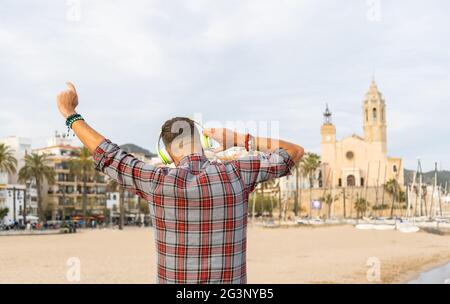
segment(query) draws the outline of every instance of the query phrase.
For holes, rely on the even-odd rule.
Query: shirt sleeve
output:
[[[272,153],[260,153],[257,155],[246,156],[237,160],[240,174],[246,186],[252,191],[253,191],[257,184],[274,178],[277,178],[289,175],[291,170],[295,164],[285,149],[278,149]]]
[[[97,170],[104,173],[119,183],[125,189],[134,191],[142,197],[144,197],[149,194],[153,186],[161,175],[161,169],[149,164],[142,162],[132,155],[123,150],[117,145],[112,143],[108,140],[104,140],[95,150],[93,157],[95,164]]]

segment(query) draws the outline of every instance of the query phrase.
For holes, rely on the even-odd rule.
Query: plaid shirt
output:
[[[98,146],[94,155],[97,170],[101,171],[117,181],[128,190],[135,192],[150,203],[150,212],[153,222],[157,252],[157,275],[159,283],[246,283],[246,248],[248,205],[249,195],[259,182],[287,175],[294,164],[286,151],[281,149],[271,154],[259,154],[225,162],[210,162],[204,155],[194,154],[184,157],[176,168],[156,167],[140,161],[107,139]]]

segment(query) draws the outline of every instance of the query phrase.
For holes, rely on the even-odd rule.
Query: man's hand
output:
[[[75,110],[78,104],[78,96],[75,87],[71,82],[67,82],[67,89],[61,92],[57,95],[57,105],[60,112],[64,118],[66,118],[75,113],[76,113]]]
[[[220,146],[213,151],[216,152],[220,152],[228,149],[235,146],[239,146],[243,147],[245,144],[245,135],[236,132],[229,129],[223,128],[207,128],[203,130],[203,134],[218,142]]]
[[[257,151],[266,152],[273,152],[280,148],[284,149],[290,156],[295,163],[298,163],[303,156],[304,150],[301,146],[285,141],[271,138],[253,137],[254,144]],[[228,129],[222,128],[208,128],[204,130],[203,134],[217,141],[220,145],[220,147],[213,152],[220,152],[228,149],[234,146],[245,147],[245,134],[238,133]]]
[[[72,129],[77,136],[80,140],[91,153],[94,153],[96,149],[106,138],[97,132],[92,128],[83,120],[76,120],[72,125]],[[67,90],[60,92],[57,96],[57,105],[59,110],[66,120],[70,115],[77,113],[75,110],[78,104],[78,98],[75,87],[71,82],[67,82]]]

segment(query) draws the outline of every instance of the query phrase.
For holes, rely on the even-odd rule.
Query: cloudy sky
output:
[[[417,157],[422,157],[425,169],[431,169],[435,160],[444,168],[450,169],[449,113],[450,109],[450,2],[446,0],[401,0],[395,1],[377,0],[181,0],[177,1],[59,0],[2,0],[0,6],[0,136],[17,135],[32,138],[35,147],[42,146],[54,130],[65,131],[64,123],[55,106],[55,96],[68,79],[76,84],[80,97],[79,112],[83,114],[90,124],[117,143],[131,142],[153,150],[160,125],[168,118],[179,115],[190,116],[201,112],[204,121],[279,121],[280,137],[303,144],[310,151],[320,152],[320,128],[325,103],[330,104],[339,137],[362,132],[362,101],[374,73],[380,89],[387,101],[389,155],[403,157],[407,167],[414,169]]]

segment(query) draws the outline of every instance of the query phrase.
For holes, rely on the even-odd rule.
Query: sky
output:
[[[388,152],[390,156],[402,157],[407,168],[415,169],[418,156],[422,159],[424,169],[432,169],[436,160],[442,169],[450,169],[450,125],[448,121],[450,109],[450,2],[446,0],[347,0],[173,0],[169,1],[67,0],[2,0],[0,7],[0,138],[12,135],[32,138],[34,147],[40,147],[56,131],[65,132],[64,120],[57,111],[55,97],[69,79],[78,87],[79,103],[78,110],[93,127],[118,144],[133,143],[154,151],[161,124],[167,119],[176,116],[193,116],[201,112],[203,122],[219,122],[236,121],[279,122],[279,137],[301,144],[309,151],[320,153],[320,127],[323,121],[322,114],[328,102],[339,138],[362,132],[362,103],[373,76],[386,100],[388,127]]]

